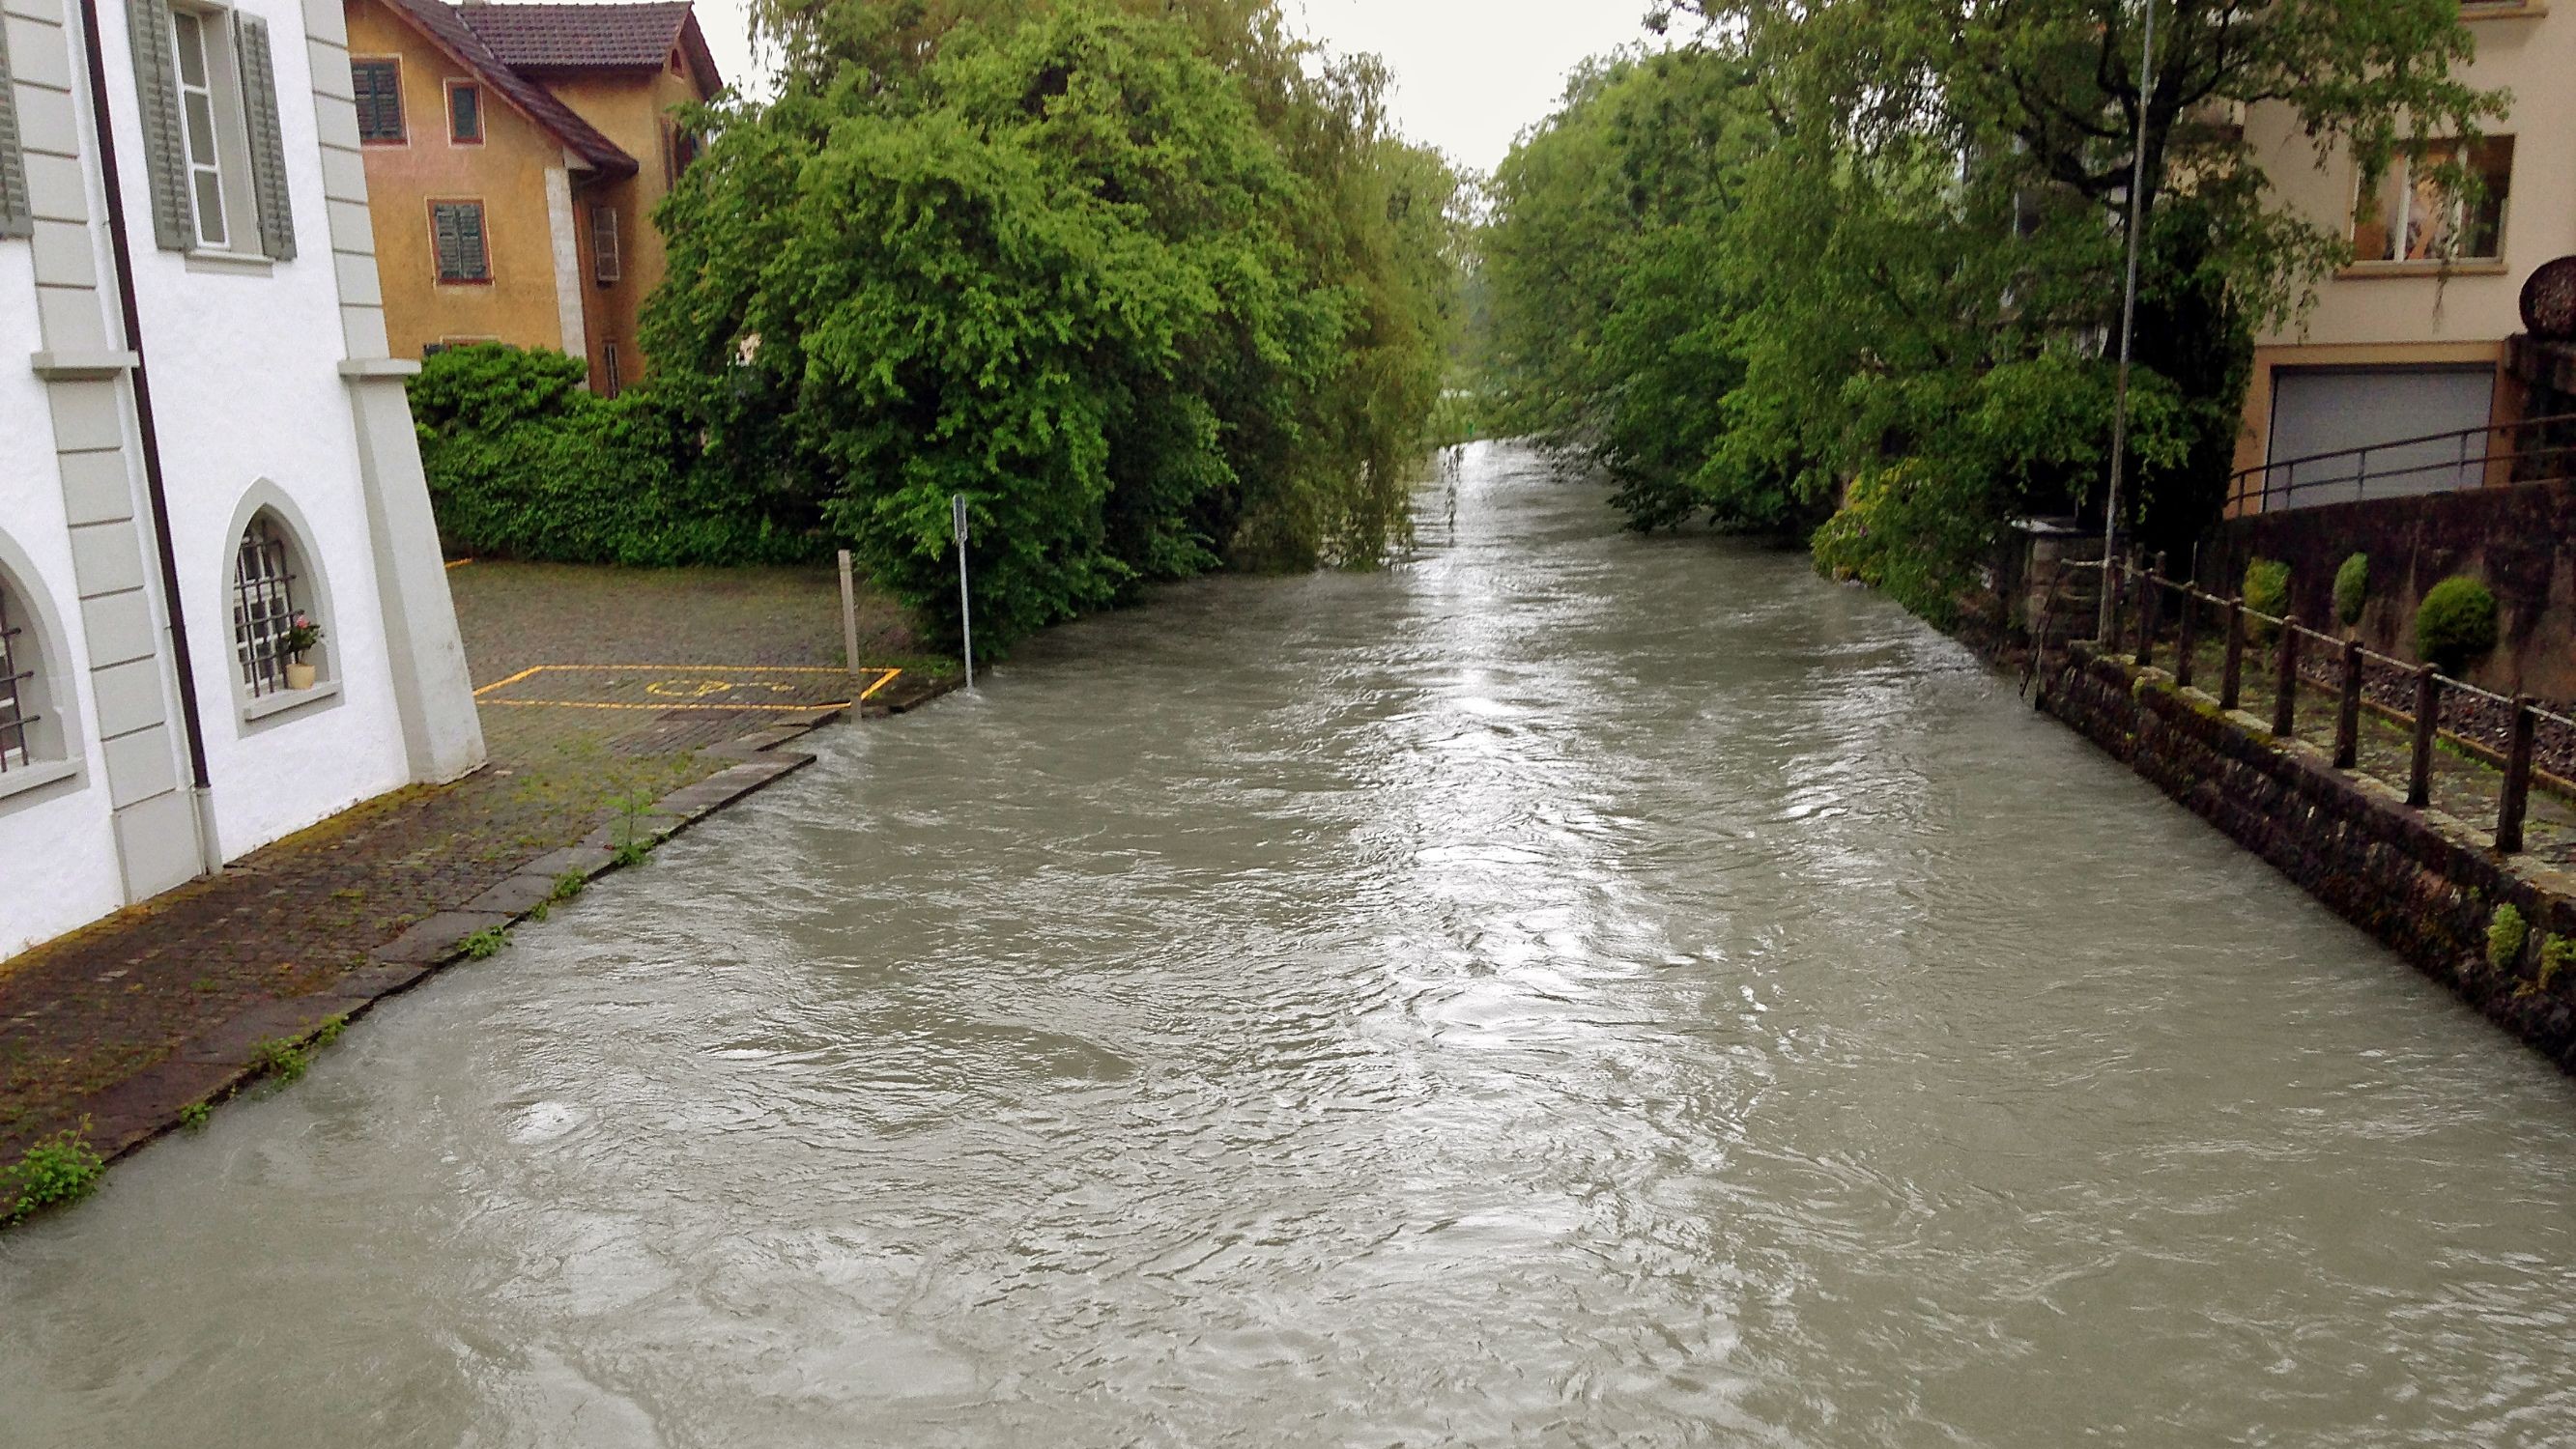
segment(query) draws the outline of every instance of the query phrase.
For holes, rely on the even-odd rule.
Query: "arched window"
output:
[[[38,702],[44,697],[37,674],[40,652],[28,621],[28,611],[14,599],[7,580],[0,577],[0,774],[27,770],[40,761],[41,729],[48,722]]]
[[[63,775],[69,768],[71,742],[78,737],[67,678],[61,673],[59,636],[52,632],[41,598],[30,591],[25,561],[0,537],[0,554],[13,556],[0,564],[0,797]]]
[[[253,515],[240,540],[234,573],[233,624],[236,654],[246,692],[254,699],[312,686],[309,679],[299,684],[289,670],[298,665],[319,666],[324,653],[316,643],[299,652],[296,644],[318,625],[301,548],[291,530],[274,512],[264,509]]]

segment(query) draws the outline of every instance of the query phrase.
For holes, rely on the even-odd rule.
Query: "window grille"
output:
[[[286,689],[285,668],[291,661],[285,641],[298,613],[287,544],[270,518],[255,519],[243,535],[236,569],[234,619],[237,653],[248,691],[255,699]]]
[[[614,285],[623,278],[618,213],[610,206],[594,206],[591,211],[595,282],[602,286]]]
[[[0,773],[26,768],[33,763],[28,731],[40,718],[29,710],[30,697],[25,687],[33,678],[33,650],[11,612],[9,593],[0,587]]]
[[[603,352],[604,394],[610,398],[616,398],[622,391],[622,375],[620,353],[615,341],[604,342]]]

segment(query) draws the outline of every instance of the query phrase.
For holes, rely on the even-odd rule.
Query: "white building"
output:
[[[157,894],[371,796],[473,770],[484,752],[401,379],[414,367],[388,358],[339,0],[0,0],[0,731],[0,957]],[[309,688],[288,675],[284,633],[299,613],[321,626]]]

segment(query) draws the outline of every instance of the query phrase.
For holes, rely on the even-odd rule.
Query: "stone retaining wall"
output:
[[[2494,852],[2478,830],[2450,816],[2406,807],[2402,793],[2373,779],[2334,769],[2326,754],[2302,743],[2277,741],[2252,715],[2223,713],[2205,692],[2176,689],[2165,671],[2136,669],[2078,643],[2043,670],[2042,706],[2421,969],[2447,984],[2496,1023],[2576,1073],[2576,969],[2562,971],[2546,993],[2534,988],[2543,939],[2553,933],[2576,939],[2576,876]],[[2498,905],[2511,902],[2532,928],[2523,959],[2500,972],[2487,963],[2487,928]]]

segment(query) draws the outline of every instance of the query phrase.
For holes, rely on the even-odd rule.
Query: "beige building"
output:
[[[2357,163],[2340,153],[2318,167],[2314,149],[2285,107],[2256,107],[2247,130],[2279,194],[2304,214],[2350,234],[2359,257],[2321,285],[2314,309],[2259,341],[2237,462],[2242,474],[2230,510],[2239,513],[2441,490],[2502,480],[2504,469],[2475,461],[2509,446],[2504,434],[2474,435],[2392,449],[2382,445],[2510,423],[2523,416],[2523,389],[2508,365],[2523,283],[2543,264],[2576,251],[2576,47],[2576,3],[2553,15],[2548,0],[2469,0],[2461,6],[2478,51],[2463,80],[2512,93],[2512,109],[2477,143],[2406,160],[2364,197]],[[2456,158],[2484,179],[2485,196],[2465,203],[2433,184],[2426,172]],[[2296,461],[2368,445],[2373,456]]]

